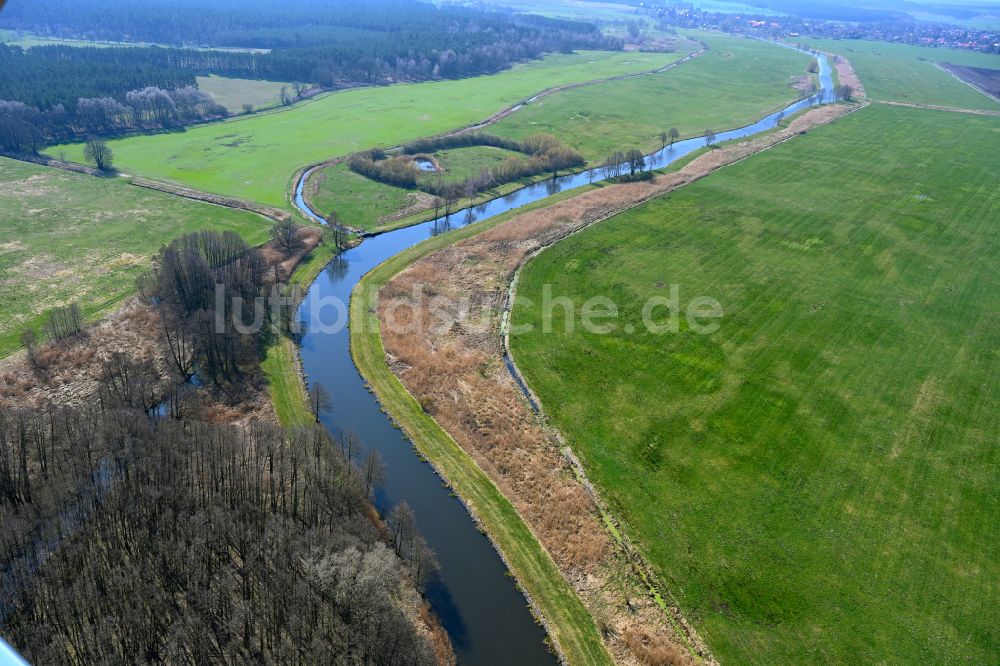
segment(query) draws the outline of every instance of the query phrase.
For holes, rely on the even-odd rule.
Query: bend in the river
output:
[[[376,505],[383,513],[404,500],[413,508],[419,529],[436,554],[441,573],[428,586],[427,597],[451,638],[460,663],[488,664],[554,664],[557,659],[546,649],[543,629],[534,622],[527,605],[488,539],[479,530],[461,502],[449,492],[432,468],[418,457],[407,438],[393,425],[355,367],[349,347],[349,331],[341,325],[335,332],[323,331],[308,319],[312,304],[323,302],[348,304],[355,285],[368,271],[404,250],[451,227],[453,222],[464,224],[481,221],[569,189],[577,188],[605,179],[601,169],[597,168],[531,185],[506,196],[439,219],[370,237],[332,261],[311,287],[300,311],[307,327],[301,346],[302,365],[310,381],[322,384],[330,393],[334,409],[322,419],[332,431],[354,430],[366,446],[378,449],[386,465],[386,480],[376,498]],[[774,128],[777,119],[835,99],[830,66],[824,55],[819,55],[821,91],[813,97],[797,102],[750,125],[717,134],[717,142],[742,139]],[[649,156],[650,168],[660,169],[706,145],[701,137],[675,143]],[[295,203],[315,221],[324,221],[302,198],[302,187],[311,170],[296,182]],[[347,319],[346,309],[334,305],[335,315]]]

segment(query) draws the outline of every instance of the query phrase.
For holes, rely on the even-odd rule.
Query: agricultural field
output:
[[[1000,69],[993,69],[974,67],[956,65],[949,63],[942,63],[942,67],[963,80],[995,98],[1000,98]]]
[[[66,46],[82,48],[96,48],[129,47],[140,48],[154,46],[165,48],[179,48],[203,51],[243,52],[266,53],[271,49],[263,48],[215,47],[202,47],[186,45],[157,44],[144,42],[128,41],[97,41],[47,37],[9,30],[0,30],[0,42],[12,46],[18,46],[25,49],[42,46]]]
[[[234,230],[253,244],[265,241],[271,223],[258,215],[202,203],[129,185],[122,179],[101,179],[0,157],[0,357],[19,347],[19,333],[27,326],[37,324],[48,309],[78,301],[85,312],[96,313],[134,291],[134,281],[160,247],[178,235],[201,229]]]
[[[807,39],[808,46],[841,55],[849,59],[863,83],[867,93],[873,100],[944,106],[980,110],[1000,111],[1000,105],[937,67],[936,63],[947,62],[971,67],[1000,68],[1000,56],[955,49],[934,48],[860,40],[827,40]]]
[[[583,153],[590,161],[599,161],[615,151],[636,147],[648,153],[661,148],[658,133],[677,127],[683,137],[702,135],[706,129],[723,130],[747,124],[795,100],[800,93],[791,86],[796,79],[807,75],[808,57],[792,50],[761,42],[711,33],[693,32],[688,37],[708,43],[709,49],[702,56],[669,71],[654,75],[604,83],[565,91],[539,100],[494,125],[490,132],[518,139],[535,132],[549,132]]]
[[[477,122],[544,89],[559,85],[657,69],[684,56],[678,53],[583,52],[555,55],[493,75],[466,79],[354,89],[327,94],[286,109],[189,129],[183,132],[131,137],[110,142],[117,166],[126,172],[177,182],[201,190],[291,208],[288,195],[293,177],[302,166],[378,145],[393,145]],[[65,150],[70,159],[83,161],[83,144],[52,148]]]
[[[212,75],[205,77],[197,77],[197,84],[199,89],[212,95],[216,102],[227,108],[232,114],[243,113],[243,104],[250,104],[256,109],[275,106],[280,103],[280,92],[282,87],[286,86],[288,91],[292,92],[292,83],[223,77]]]
[[[1000,319],[1000,203],[994,166],[1000,143],[1000,118],[874,105],[557,243],[524,267],[512,322],[535,330],[512,338],[512,353],[551,417],[584,462],[588,473],[722,663],[1000,663],[1000,524],[995,517],[1000,485]],[[687,315],[680,317],[674,333],[652,334],[639,317],[650,297],[669,297],[675,283],[681,312],[698,296],[716,299],[724,312],[715,333],[696,334]],[[610,335],[582,330],[581,304],[599,294],[613,299],[619,312]],[[547,288],[575,304],[575,332],[566,334],[564,308],[540,309]],[[655,323],[669,324],[666,309],[659,309]]]

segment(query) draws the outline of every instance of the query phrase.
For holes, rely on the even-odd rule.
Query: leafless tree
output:
[[[291,256],[301,248],[302,244],[300,237],[300,228],[291,219],[285,218],[275,223],[270,230],[270,235],[272,239],[281,250],[287,255]]]
[[[105,141],[95,138],[91,138],[87,140],[84,151],[85,159],[94,163],[101,172],[110,172],[113,167],[113,152],[107,145]]]
[[[313,416],[316,423],[319,423],[321,413],[333,408],[331,396],[325,387],[318,382],[313,382],[309,389],[309,399],[310,411]]]

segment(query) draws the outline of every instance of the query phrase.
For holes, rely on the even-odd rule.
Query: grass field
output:
[[[40,46],[66,46],[83,48],[140,47],[146,47],[155,46],[163,48],[180,48],[205,51],[247,52],[265,53],[271,49],[261,48],[221,47],[202,47],[186,45],[182,46],[178,45],[162,44],[143,42],[129,42],[97,41],[55,38],[35,35],[18,31],[0,30],[0,42],[13,46],[18,46],[25,49]]]
[[[872,106],[562,241],[527,264],[520,281],[513,323],[536,325],[535,332],[512,337],[514,355],[555,423],[578,452],[592,478],[722,663],[1000,663],[1000,446],[1000,201],[994,166],[1000,143],[1000,118]],[[641,327],[640,308],[653,296],[670,296],[669,284],[679,284],[681,309],[698,295],[718,299],[725,312],[714,335],[696,335],[682,317],[679,334],[655,335]],[[613,298],[621,313],[613,334],[563,333],[563,309],[553,310],[551,334],[541,333],[543,284],[580,305],[595,294]]]
[[[860,40],[828,40],[804,39],[811,47],[842,55],[849,59],[870,97],[875,100],[946,106],[1000,111],[1000,105],[937,68],[934,63],[945,62],[974,67],[1000,68],[1000,56],[953,49],[934,48]]]
[[[416,206],[424,195],[417,191],[386,185],[352,172],[345,163],[323,169],[312,177],[309,186],[316,187],[315,193],[309,196],[310,205],[324,215],[335,211],[342,222],[351,227],[369,230],[379,226],[381,219],[405,208]]]
[[[45,311],[77,300],[86,312],[95,312],[134,291],[134,280],[160,246],[177,236],[198,229],[233,229],[254,244],[266,240],[269,221],[254,214],[197,202],[132,186],[121,179],[100,179],[0,157],[0,357],[19,346],[18,335],[26,325],[36,325]]]
[[[654,69],[680,58],[682,54],[607,52],[580,52],[568,55],[555,55],[494,75],[467,79],[355,89],[324,95],[291,108],[198,127],[181,132],[132,137],[108,142],[114,151],[116,166],[127,172],[178,182],[202,190],[289,208],[288,194],[295,171],[304,165],[378,145],[395,144],[471,124],[550,86]],[[82,161],[82,144],[65,147],[69,158]]]
[[[755,41],[711,33],[690,33],[691,37],[707,42],[710,49],[697,59],[664,73],[569,90],[541,99],[494,125],[489,131],[518,139],[535,132],[550,132],[581,152],[590,160],[600,160],[617,150],[635,147],[647,153],[660,148],[659,133],[676,126],[684,137],[703,135],[706,129],[723,130],[747,124],[795,100],[799,93],[790,86],[793,77],[806,75],[809,58],[794,51]]]
[[[441,174],[427,173],[421,177],[429,179],[442,178],[449,182],[460,181],[479,174],[484,169],[489,169],[510,157],[520,158],[525,156],[519,153],[488,146],[474,146],[463,148],[440,151],[434,154],[442,170]]]
[[[414,221],[421,219],[420,212],[430,209],[432,196],[420,191],[386,185],[352,172],[345,164],[338,164],[322,170],[313,176],[309,186],[316,188],[308,197],[310,203],[315,209],[324,213],[336,212],[343,223],[356,228],[371,230],[390,224],[389,220],[405,215],[408,219],[415,214]],[[479,172],[516,153],[490,147],[478,146],[437,152],[433,154],[445,172],[438,174],[427,174],[424,178],[442,178],[448,180],[462,180]]]
[[[549,132],[577,148],[595,163],[619,148],[640,147],[647,153],[660,148],[659,132],[676,125],[685,136],[701,135],[706,128],[726,129],[744,125],[795,99],[798,93],[788,86],[792,77],[805,74],[808,57],[767,44],[710,33],[690,33],[709,44],[710,50],[700,58],[664,73],[562,91],[539,100],[487,129],[491,133],[520,138],[539,132]],[[324,170],[312,200],[322,211],[336,210],[346,224],[367,230],[380,226],[379,220],[414,205],[420,195],[362,178],[341,164]],[[489,167],[509,153],[494,148],[476,147],[436,153],[449,179],[464,178]]]
[[[292,83],[248,79],[230,78],[211,75],[207,77],[197,77],[197,82],[199,89],[212,95],[216,102],[227,108],[232,113],[242,113],[244,104],[249,103],[256,109],[274,106],[280,103],[280,91],[283,86],[287,86],[289,93],[292,93]]]

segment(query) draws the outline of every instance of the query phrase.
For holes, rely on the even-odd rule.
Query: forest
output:
[[[214,75],[265,80],[307,82],[328,89],[343,87],[471,76],[497,72],[515,63],[550,53],[586,49],[618,50],[622,40],[604,36],[591,24],[457,8],[445,8],[404,0],[372,7],[354,2],[309,3],[291,9],[262,2],[224,3],[194,11],[182,1],[115,4],[59,1],[41,4],[14,1],[0,15],[0,29],[28,30],[45,36],[159,43],[167,46],[80,47],[74,46],[39,46],[28,49],[0,44],[0,100],[23,103],[27,108],[17,110],[18,122],[48,142],[91,133],[110,133],[139,128],[129,124],[80,129],[83,122],[77,118],[82,100],[109,100],[122,105],[131,91],[154,87],[168,91],[195,85],[195,76]],[[211,49],[176,48],[188,44],[271,49],[234,51]],[[20,149],[3,144],[5,150],[16,152]]]
[[[336,653],[346,663],[435,664],[432,649],[404,614],[405,583],[417,570],[399,557],[416,537],[412,522],[401,512],[387,530],[371,513],[366,474],[346,456],[347,443],[333,441],[321,426],[303,430],[284,430],[264,425],[238,427],[156,418],[106,399],[85,408],[0,413],[0,519],[5,527],[0,538],[0,631],[34,663],[320,663]]]
[[[314,389],[317,424],[286,430],[260,421],[237,426],[210,419],[213,390],[236,395],[258,371],[259,352],[270,327],[245,332],[236,323],[258,296],[275,286],[274,271],[259,248],[249,247],[236,233],[201,232],[180,237],[162,249],[140,287],[161,335],[164,364],[116,350],[100,360],[94,392],[73,405],[8,405],[0,409],[0,633],[35,663],[317,663],[336,653],[345,663],[436,664],[434,646],[415,621],[423,606],[418,591],[437,566],[406,504],[397,505],[383,521],[369,502],[383,474],[377,453],[362,457],[360,439],[350,430],[333,437],[317,422],[324,395]],[[31,371],[43,375],[90,336],[75,305],[52,311],[44,345],[33,334],[24,337]],[[285,242],[294,252],[298,228],[286,228]],[[219,317],[216,292],[228,307]],[[288,311],[268,315],[287,322]]]

